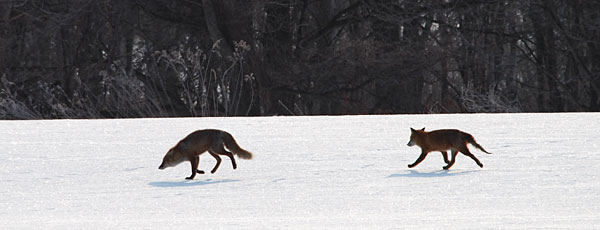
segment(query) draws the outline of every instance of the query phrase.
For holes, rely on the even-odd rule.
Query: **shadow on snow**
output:
[[[187,181],[165,181],[153,182],[149,182],[148,185],[155,187],[185,187],[198,186],[214,184],[222,183],[237,182],[240,180],[232,180],[228,179],[218,180],[207,179],[203,181],[198,181],[190,180],[192,181],[185,180]]]
[[[408,173],[397,173],[387,176],[387,178],[400,177],[409,177],[428,178],[441,177],[456,176],[468,174],[475,172],[477,170],[463,171],[441,170],[434,171],[428,172],[420,172],[416,170],[408,170],[407,169]]]

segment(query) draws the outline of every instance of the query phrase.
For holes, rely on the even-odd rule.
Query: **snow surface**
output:
[[[600,229],[600,152],[600,113],[563,113],[559,114],[465,114],[441,115],[339,116],[292,117],[72,120],[0,121],[0,229],[325,229]],[[254,153],[253,160],[238,160],[238,169],[234,170],[226,157],[216,174],[197,175],[194,181],[184,180],[191,173],[189,162],[162,171],[157,169],[165,152],[192,130],[215,128],[230,131],[242,147]],[[432,153],[413,170],[406,167],[419,157],[420,148],[406,146],[410,133],[409,127],[432,129],[457,128],[472,134],[492,155],[470,148],[485,166],[481,169],[468,157],[459,155],[456,163],[450,171],[440,170],[444,164],[440,153]],[[200,168],[208,172],[216,161],[207,154],[200,157]]]

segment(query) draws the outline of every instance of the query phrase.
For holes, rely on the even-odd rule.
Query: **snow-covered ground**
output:
[[[0,121],[0,229],[300,229],[600,229],[600,113],[566,113],[562,114],[472,114],[438,115],[350,116],[154,119],[11,121]],[[234,170],[226,157],[216,174],[197,175],[194,181],[184,180],[190,173],[190,165],[186,163],[162,171],[157,169],[165,152],[192,130],[215,128],[230,131],[242,147],[254,153],[253,160],[238,160],[238,169]],[[468,157],[459,154],[456,164],[448,171],[440,170],[444,164],[440,153],[433,153],[413,170],[406,166],[417,159],[421,149],[407,146],[411,127],[431,129],[456,128],[473,134],[479,143],[494,154],[489,155],[470,147],[485,166],[481,169]],[[216,161],[207,154],[200,157],[200,168],[208,172]]]

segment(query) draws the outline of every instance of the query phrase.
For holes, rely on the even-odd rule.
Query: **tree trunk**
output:
[[[202,0],[205,19],[205,22],[210,36],[214,43],[218,42],[219,48],[219,52],[220,50],[222,56],[229,58],[233,58],[233,50],[229,42],[223,34],[220,29],[218,24],[218,20],[215,13],[215,9],[213,4],[211,0]]]
[[[553,10],[551,1],[542,1],[539,3],[543,6],[538,6],[531,11],[531,15],[534,31],[536,62],[536,68],[538,80],[539,95],[538,99],[539,107],[542,112],[554,112],[559,111],[562,107],[562,102],[557,84],[557,66],[554,30],[548,10]]]

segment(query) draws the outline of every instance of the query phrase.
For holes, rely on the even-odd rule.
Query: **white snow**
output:
[[[600,113],[562,113],[558,114],[463,114],[441,115],[338,116],[290,117],[73,120],[0,121],[0,229],[315,229],[600,229],[600,151]],[[238,170],[233,170],[226,156],[216,174],[197,175],[194,181],[184,180],[192,173],[188,162],[162,171],[157,169],[165,152],[183,137],[196,129],[221,128],[232,133],[240,146],[254,153],[255,158],[251,160],[238,159]],[[427,129],[457,128],[472,134],[480,144],[493,154],[489,155],[469,147],[485,166],[481,169],[468,157],[459,154],[456,164],[448,171],[440,170],[444,164],[441,154],[433,152],[413,170],[406,166],[415,161],[421,152],[418,147],[407,147],[411,127]],[[209,154],[201,155],[199,168],[209,172],[215,162]]]

